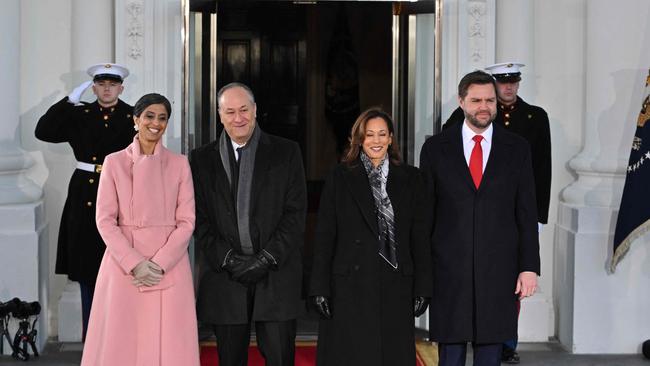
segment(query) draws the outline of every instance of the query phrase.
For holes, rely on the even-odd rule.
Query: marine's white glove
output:
[[[92,79],[83,83],[76,87],[68,96],[68,102],[75,105],[79,105],[80,99],[85,90],[89,88],[93,83]]]

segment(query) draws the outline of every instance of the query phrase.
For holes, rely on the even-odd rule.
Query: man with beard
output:
[[[550,127],[547,113],[540,107],[529,104],[518,95],[519,86],[521,79],[521,68],[526,65],[516,62],[505,62],[487,66],[486,70],[492,74],[496,81],[497,97],[497,115],[494,122],[525,138],[530,144],[536,195],[538,228],[541,232],[542,225],[547,223],[550,199],[551,179],[551,150]],[[502,355],[502,362],[510,364],[518,364],[520,360],[516,350],[517,344],[517,337],[504,343]],[[462,109],[458,108],[452,115],[445,124],[444,128],[463,121],[464,117]]]
[[[539,248],[536,223],[535,187],[528,143],[522,138],[492,123],[496,115],[497,102],[495,81],[488,73],[476,71],[466,75],[459,83],[458,100],[465,117],[463,122],[455,124],[426,141],[422,149],[420,165],[426,177],[431,209],[430,214],[433,221],[431,239],[434,268],[432,301],[430,309],[430,337],[439,344],[439,366],[461,366],[465,364],[467,342],[472,342],[474,350],[474,366],[498,366],[501,362],[502,342],[515,337],[517,330],[517,300],[534,294],[540,269]]]
[[[81,293],[83,329],[82,338],[85,338],[97,274],[105,249],[105,245],[97,230],[95,219],[95,205],[99,180],[103,162],[106,155],[124,149],[133,141],[134,132],[132,115],[133,107],[120,100],[119,96],[124,89],[123,81],[130,73],[125,67],[117,64],[106,63],[91,66],[86,72],[93,78],[81,84],[68,95],[52,106],[48,110],[39,120],[35,130],[35,136],[40,140],[53,143],[67,142],[71,147],[77,161],[76,168],[70,180],[68,194],[62,214],[59,232],[55,273],[67,275],[70,280],[79,282]],[[94,103],[80,102],[81,96],[90,86],[97,99]]]

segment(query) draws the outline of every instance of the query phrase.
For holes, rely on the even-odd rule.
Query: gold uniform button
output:
[[[531,113],[530,115],[529,113],[528,118],[531,119],[532,117]]]
[[[95,161],[98,159],[95,157],[90,158],[93,160],[91,161]]]
[[[507,118],[511,117],[510,116],[509,113],[506,113],[505,116]]]
[[[109,118],[109,116],[108,115],[104,115],[103,118],[104,120],[108,120]]]
[[[505,125],[508,126],[509,126],[510,122],[509,121],[505,121]]]
[[[94,182],[94,178],[93,180],[92,178],[87,181],[91,184],[95,183]]]
[[[126,116],[127,118],[131,118],[131,114],[127,114]]]
[[[106,122],[104,126],[106,127],[104,128],[108,128],[108,124]]]
[[[84,111],[85,113],[89,113],[89,109],[85,109]]]
[[[85,204],[89,207],[93,206],[92,205],[92,202],[90,201],[89,201]]]

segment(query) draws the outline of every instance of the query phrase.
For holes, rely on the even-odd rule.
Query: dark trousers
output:
[[[294,366],[295,358],[296,319],[292,320],[282,321],[253,322],[255,327],[258,348],[265,360],[266,366]],[[219,366],[247,366],[249,341],[250,343],[251,323],[246,324],[226,325],[215,325],[214,330],[216,338],[219,361]],[[248,294],[248,306],[249,320],[252,316],[254,300],[254,287],[250,287]]]
[[[79,282],[80,288],[81,297],[82,313],[82,341],[85,341],[88,325],[91,308],[94,292],[94,284],[91,284]]]
[[[464,366],[466,361],[467,343],[438,343],[439,359],[439,366]],[[473,366],[497,366],[501,365],[501,354],[502,344],[472,344],[473,348]]]

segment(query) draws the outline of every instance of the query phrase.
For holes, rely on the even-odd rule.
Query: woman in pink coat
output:
[[[199,365],[199,354],[194,291],[187,249],[195,224],[194,194],[191,173],[187,159],[166,149],[161,142],[171,111],[171,105],[165,97],[158,94],[149,94],[142,97],[134,106],[134,123],[138,133],[127,149],[106,156],[99,184],[96,212],[97,227],[107,247],[99,271],[81,365],[92,366]]]

